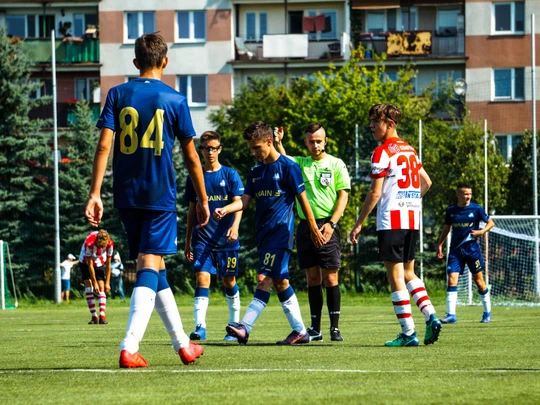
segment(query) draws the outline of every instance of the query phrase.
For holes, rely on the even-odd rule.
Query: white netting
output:
[[[482,237],[480,241],[486,266],[484,276],[490,288],[493,305],[540,305],[540,285],[538,257],[538,230],[540,217],[528,216],[492,216],[496,226],[488,233],[488,237]],[[470,272],[466,270],[459,280],[458,287],[458,303],[466,305],[480,304],[480,299],[476,286],[470,276]],[[486,243],[488,247],[488,253],[486,257]]]

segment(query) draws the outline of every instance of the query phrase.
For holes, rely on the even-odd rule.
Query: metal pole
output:
[[[488,132],[487,121],[485,118],[484,123],[484,207],[487,214],[489,215],[488,202],[489,180],[488,177]],[[485,257],[485,270],[486,284],[489,285],[489,233],[485,233],[485,251],[484,253]]]
[[[55,209],[55,250],[54,275],[55,297],[56,303],[61,303],[61,295],[60,262],[60,232],[59,209],[59,185],[58,172],[59,168],[58,155],[58,138],[57,115],[57,92],[56,67],[55,30],[51,30],[52,61],[52,76],[53,98],[53,114],[54,136],[54,187]]]
[[[538,186],[537,179],[538,175],[537,168],[537,139],[536,116],[536,97],[535,93],[536,79],[536,75],[535,38],[535,15],[534,12],[531,16],[531,82],[532,114],[532,150],[533,172],[533,213],[536,217],[538,214]],[[540,295],[540,269],[539,226],[538,218],[535,221],[535,267],[536,289],[537,295]]]
[[[355,174],[354,178],[355,182],[355,186],[358,187],[359,183],[359,163],[358,159],[359,139],[359,125],[355,123],[355,149],[354,153],[355,163]],[[358,265],[359,250],[359,246],[357,243],[354,247],[355,272],[355,277],[356,291],[359,292],[360,290],[360,281]],[[357,204],[356,209],[356,219],[359,215],[359,207]]]
[[[424,234],[423,225],[423,208],[420,213],[419,220],[419,227],[420,231],[419,235],[420,251],[420,278],[423,282],[424,278],[423,253],[424,253],[423,232]],[[422,124],[422,120],[419,120],[419,154],[420,162],[422,162],[422,151],[423,153],[422,145],[423,129]],[[422,200],[421,203],[422,205]]]
[[[5,288],[4,281],[5,277],[4,252],[4,245],[3,247],[4,242],[0,239],[0,289],[1,309],[4,310],[5,308]]]

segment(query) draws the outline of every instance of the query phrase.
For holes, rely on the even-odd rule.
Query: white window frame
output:
[[[268,34],[268,26],[269,28],[268,19],[268,13],[265,11],[246,11],[244,17],[244,35],[245,41],[254,42],[262,42],[263,39],[262,36]],[[248,26],[247,22],[248,14],[255,14],[255,39],[248,39]],[[262,14],[266,15],[266,33],[262,35],[261,34],[260,19]]]
[[[516,22],[515,5],[518,1],[511,1],[507,2],[493,2],[491,9],[491,16],[492,22],[491,27],[492,35],[500,35],[519,34],[523,34],[525,30],[516,31],[515,26]],[[503,5],[511,5],[510,14],[510,20],[511,26],[510,30],[500,31],[496,31],[495,10],[496,7]],[[525,26],[525,20],[524,23]]]
[[[333,13],[335,18],[335,27],[332,27],[334,35],[334,37],[330,38],[321,38],[322,35],[327,34],[322,32],[323,31],[318,31],[314,33],[304,32],[309,34],[309,40],[325,41],[329,41],[336,42],[340,40],[340,34],[338,34],[337,25],[338,13],[336,9],[331,9],[333,10],[327,9],[325,10],[317,9],[304,10],[304,17],[312,17],[320,15],[330,16],[330,13]]]
[[[505,158],[508,163],[512,160],[512,156],[514,148],[514,137],[521,137],[521,142],[523,139],[523,134],[515,133],[517,134],[496,134],[495,137],[498,141],[499,138],[506,138],[506,156]]]
[[[176,90],[180,92],[180,84],[179,82],[181,77],[187,77],[186,90],[186,94],[182,94],[186,97],[189,107],[208,107],[208,75],[178,75],[176,82]],[[205,102],[192,102],[192,87],[191,82],[192,80],[192,76],[205,76]]]
[[[503,101],[516,100],[521,101],[525,99],[525,88],[523,89],[524,97],[517,98],[515,92],[516,88],[515,79],[515,75],[516,69],[522,69],[520,68],[493,68],[491,74],[491,80],[492,94],[491,101]],[[496,96],[495,71],[498,70],[510,70],[511,72],[510,84],[511,94],[510,96]],[[527,80],[524,76],[524,82]]]
[[[175,43],[203,43],[207,41],[207,18],[205,10],[177,10],[175,14]],[[178,15],[180,13],[188,13],[189,17],[189,38],[179,38],[179,34]],[[202,12],[204,15],[204,38],[195,38],[195,12]]]
[[[155,11],[150,10],[148,11],[133,11],[129,10],[124,12],[124,43],[129,44],[134,44],[137,39],[128,39],[128,24],[127,17],[129,13],[136,13],[138,20],[138,29],[137,38],[144,34],[143,15],[145,13],[153,13],[154,17],[154,29],[156,29]]]

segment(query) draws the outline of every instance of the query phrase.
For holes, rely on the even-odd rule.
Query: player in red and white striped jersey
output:
[[[93,319],[88,324],[107,324],[106,315],[106,295],[110,290],[111,261],[114,249],[114,242],[111,240],[107,231],[103,230],[91,232],[87,237],[81,248],[79,259],[82,276],[84,283],[87,303]],[[99,318],[95,306],[94,293],[98,293],[99,305]]]
[[[431,186],[431,181],[419,160],[415,149],[397,135],[397,126],[402,116],[401,110],[392,104],[378,104],[371,108],[369,114],[370,126],[374,139],[382,144],[375,149],[371,161],[371,171],[372,183],[363,205],[357,221],[350,235],[351,243],[356,244],[364,222],[373,209],[378,203],[377,216],[377,227],[379,251],[379,258],[383,260],[391,287],[393,306],[402,330],[396,339],[385,343],[386,346],[418,346],[418,341],[411,312],[410,295],[425,316],[426,324],[426,333],[423,344],[432,344],[438,339],[442,325],[435,315],[435,310],[427,294],[424,283],[414,274],[415,249],[420,226],[420,218],[422,211],[421,199]]]

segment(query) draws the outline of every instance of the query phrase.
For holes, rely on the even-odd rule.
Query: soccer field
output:
[[[0,312],[0,372],[1,402],[5,404],[78,404],[90,402],[108,404],[179,404],[346,403],[396,403],[424,404],[437,403],[540,404],[540,308],[518,307],[494,307],[492,324],[480,324],[481,307],[458,307],[458,324],[444,325],[440,339],[435,345],[406,348],[383,348],[384,340],[393,339],[400,330],[388,299],[375,298],[369,303],[349,297],[343,301],[341,328],[345,342],[330,342],[327,330],[327,317],[322,318],[325,341],[296,346],[276,346],[275,342],[290,333],[288,323],[274,295],[257,323],[246,347],[223,342],[227,311],[225,302],[215,298],[208,311],[208,340],[204,342],[205,354],[194,365],[184,366],[169,345],[168,336],[155,312],[140,350],[149,362],[149,370],[118,370],[119,344],[123,336],[128,314],[128,303],[108,302],[109,325],[87,325],[89,314],[84,302],[79,300],[69,305],[44,305]],[[180,308],[186,332],[192,331],[192,308],[187,297],[181,297]],[[425,331],[423,318],[417,308],[412,308],[421,342]],[[307,322],[308,307],[305,297],[301,297],[302,313]],[[436,306],[441,316],[444,311],[444,302]],[[251,297],[243,297],[243,312]]]

